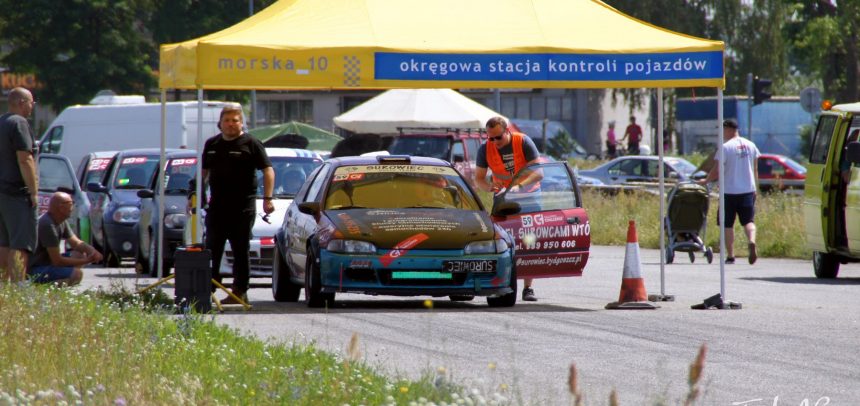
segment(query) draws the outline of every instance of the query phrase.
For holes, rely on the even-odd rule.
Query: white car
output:
[[[295,195],[313,170],[322,164],[323,158],[316,152],[302,149],[282,148],[265,148],[271,161],[275,174],[274,201],[275,211],[264,220],[262,174],[258,173],[258,187],[256,207],[257,215],[252,231],[252,238],[250,242],[250,277],[271,277],[273,261],[274,235],[279,228],[288,207],[292,202]],[[225,276],[231,276],[234,256],[228,241],[221,262],[220,273]]]

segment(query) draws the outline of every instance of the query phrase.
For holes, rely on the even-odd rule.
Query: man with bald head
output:
[[[55,192],[50,199],[48,211],[39,218],[38,225],[38,243],[34,254],[30,262],[29,276],[37,283],[53,283],[65,285],[75,285],[79,283],[83,276],[81,268],[85,265],[102,260],[102,254],[89,245],[81,241],[74,233],[67,222],[72,212],[74,205],[73,200],[69,194],[62,192]],[[67,257],[60,253],[60,247],[64,239],[72,250]]]
[[[0,117],[0,282],[5,281],[18,282],[24,279],[26,266],[29,254],[36,248],[36,227],[38,182],[35,159],[36,145],[32,130],[27,120],[32,113],[35,103],[32,94],[26,89],[18,87],[11,90],[8,96],[8,112]]]

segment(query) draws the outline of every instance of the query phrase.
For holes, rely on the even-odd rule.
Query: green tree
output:
[[[4,23],[0,25],[0,36],[11,50],[0,59],[1,63],[19,72],[34,73],[45,87],[37,91],[37,99],[58,109],[68,105],[86,102],[102,89],[110,89],[123,93],[143,93],[156,83],[152,73],[152,45],[145,35],[145,22],[138,17],[148,14],[151,3],[147,0],[29,0],[0,0]]]
[[[860,73],[858,43],[860,32],[860,0],[841,0],[835,4],[827,1],[803,0],[796,3],[793,18],[787,25],[787,32],[794,46],[791,55],[792,59],[802,70],[820,78],[825,98],[833,98],[838,102],[852,102],[860,100]]]

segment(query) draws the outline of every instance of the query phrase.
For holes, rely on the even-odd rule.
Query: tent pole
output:
[[[158,200],[158,223],[156,265],[156,274],[159,278],[164,277],[168,270],[163,269],[164,244],[165,192],[164,182],[166,165],[166,89],[161,89],[161,107],[160,140],[161,144],[160,149],[160,157],[157,175],[159,191]]]
[[[197,86],[198,113],[197,124],[197,140],[196,144],[197,152],[197,174],[196,191],[197,200],[196,198],[195,216],[197,224],[195,228],[195,232],[193,238],[193,243],[197,244],[202,243],[202,229],[203,225],[202,218],[202,192],[203,188],[202,169],[203,137],[203,90],[201,86]]]
[[[718,88],[718,102],[717,106],[718,120],[717,153],[719,177],[718,176],[719,199],[719,211],[718,211],[720,243],[720,296],[725,299],[725,257],[726,248],[724,219],[725,215],[724,180],[724,171],[723,130],[724,113],[723,108],[723,92],[721,88]]]
[[[656,140],[659,159],[658,171],[659,185],[659,210],[660,246],[660,295],[650,295],[649,300],[654,301],[674,301],[674,295],[666,295],[665,282],[665,263],[666,259],[665,242],[666,237],[665,218],[665,178],[664,163],[663,136],[664,120],[663,97],[663,88],[657,88],[656,102],[657,104],[657,126],[656,130],[657,134]]]
[[[725,218],[725,211],[724,176],[725,172],[724,161],[723,138],[724,122],[723,99],[723,92],[722,88],[718,88],[718,112],[719,130],[718,141],[719,163],[719,200],[720,202],[718,215],[721,223]],[[725,227],[721,224],[720,229],[720,292],[721,302],[719,308],[724,309],[742,309],[742,304],[738,302],[733,302],[726,299],[725,257],[726,246],[725,233]]]

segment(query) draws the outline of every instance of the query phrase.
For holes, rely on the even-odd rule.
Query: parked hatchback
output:
[[[133,149],[119,152],[109,166],[107,175],[103,183],[92,182],[87,184],[87,190],[98,194],[89,214],[94,246],[102,252],[105,258],[105,266],[118,267],[122,258],[134,258],[137,253],[138,237],[134,227],[140,219],[140,199],[137,195],[137,191],[148,187],[156,173],[161,154],[160,149]],[[179,151],[172,149],[167,152]]]
[[[579,175],[597,179],[607,185],[625,185],[641,183],[654,183],[659,182],[658,172],[659,166],[659,157],[647,155],[630,155],[616,158],[593,169],[577,171]],[[699,176],[696,174],[696,166],[683,158],[673,157],[664,157],[664,177],[667,182],[687,181]]]
[[[803,189],[806,177],[807,169],[803,166],[790,158],[782,155],[772,154],[761,154],[758,160],[758,172],[759,188],[763,191],[778,190],[782,191]]]
[[[187,213],[188,197],[191,191],[192,180],[196,178],[197,158],[195,150],[180,150],[167,153],[163,186],[158,181],[158,177],[154,176],[148,188],[136,191],[140,201],[140,221],[135,227],[138,237],[138,247],[135,261],[138,272],[147,273],[152,276],[161,276],[168,274],[174,263],[173,259],[175,251],[183,242],[183,232],[188,218]],[[163,242],[160,250],[158,245],[159,233],[159,215],[161,211],[159,197],[163,188],[164,192]],[[161,250],[162,257],[163,274],[159,275],[157,258]]]

